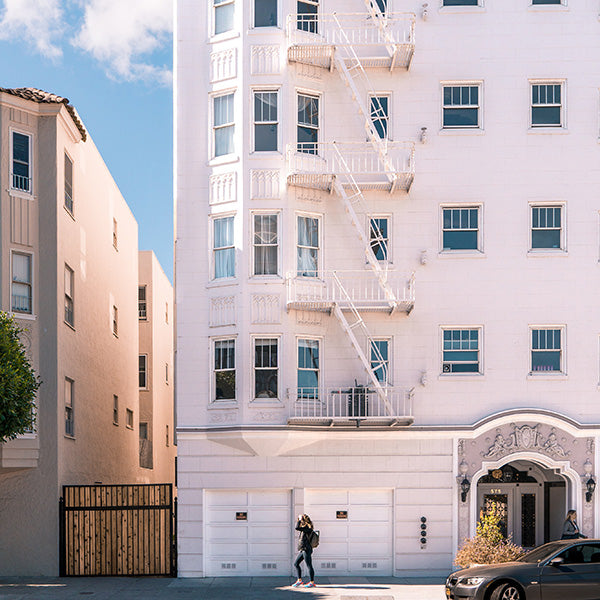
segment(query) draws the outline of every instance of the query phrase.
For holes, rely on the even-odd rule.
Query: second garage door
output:
[[[314,489],[305,491],[305,509],[314,521],[315,529],[320,530],[321,541],[313,556],[315,570],[322,575],[344,575],[348,574],[377,575],[392,575],[393,565],[393,531],[392,490],[370,489],[338,490],[326,490]]]

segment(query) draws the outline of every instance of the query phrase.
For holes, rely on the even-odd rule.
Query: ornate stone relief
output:
[[[237,57],[236,48],[229,49],[212,53],[210,57],[210,82],[216,82],[236,77],[237,73]]]
[[[320,325],[322,322],[322,317],[323,313],[319,312],[298,310],[294,312],[296,312],[296,320],[297,324],[302,325]]]
[[[209,184],[210,193],[209,202],[211,204],[219,204],[229,202],[235,202],[237,199],[237,172],[229,172],[211,176]]]
[[[225,296],[223,297],[219,297],[211,298],[210,309],[210,314],[209,327],[216,327],[236,324],[235,297],[233,296]]]
[[[279,422],[281,419],[281,411],[273,411],[261,410],[255,413],[254,413],[252,418],[253,422]]]
[[[280,71],[280,50],[279,46],[273,45],[257,45],[251,47],[251,72],[253,75],[268,74],[278,74]]]
[[[275,294],[257,294],[252,296],[252,323],[258,324],[267,323],[280,323],[280,296]]]
[[[496,435],[493,443],[483,455],[483,458],[498,458],[514,452],[532,450],[544,453],[555,458],[566,458],[571,452],[565,449],[558,438],[554,428],[551,429],[545,438],[539,430],[540,424],[534,426],[526,425],[518,426],[512,423],[513,431],[505,436],[499,427],[496,431]]]
[[[209,422],[214,424],[223,423],[231,423],[236,421],[237,412],[229,410],[231,411],[211,411],[209,417]]]
[[[280,175],[279,170],[264,170],[251,170],[251,187],[252,199],[271,199],[280,197]]]

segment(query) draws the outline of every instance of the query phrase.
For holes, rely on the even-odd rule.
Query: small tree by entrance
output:
[[[35,422],[35,416],[34,405],[36,393],[41,383],[29,361],[19,335],[23,331],[8,314],[0,311],[0,443],[15,439],[18,435],[31,431]]]
[[[510,537],[505,538],[501,530],[501,512],[496,503],[492,503],[490,507],[486,512],[482,512],[476,530],[476,535],[471,538],[466,538],[455,559],[455,564],[463,568],[478,564],[490,564],[508,562],[515,560],[524,554],[524,549],[514,544]]]

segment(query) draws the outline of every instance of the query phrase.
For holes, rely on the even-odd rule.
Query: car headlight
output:
[[[459,583],[460,584],[468,586],[473,586],[481,584],[484,580],[484,578],[482,577],[468,577],[460,580]]]

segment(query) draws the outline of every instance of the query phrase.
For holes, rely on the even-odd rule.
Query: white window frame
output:
[[[319,401],[324,397],[323,366],[323,338],[318,336],[308,335],[296,335],[295,356],[295,364],[296,368],[295,373],[295,385],[294,389],[296,390],[295,396],[298,401],[306,400],[311,401]],[[318,369],[316,370],[317,374],[318,384],[316,389],[316,393],[314,397],[304,397],[299,394],[298,381],[298,375],[300,371],[298,352],[299,346],[301,340],[314,341],[318,343],[319,359]],[[309,369],[303,368],[303,370],[314,371],[313,369]]]
[[[484,374],[483,353],[483,325],[444,325],[440,327],[440,353],[441,377],[466,377],[480,376]],[[444,333],[448,331],[478,331],[478,346],[477,350],[478,356],[478,371],[459,371],[453,372],[450,366],[448,371],[445,365],[460,364],[464,361],[444,361],[444,354],[445,350],[444,345]],[[455,350],[470,350],[470,348],[458,348]]]
[[[441,112],[441,130],[446,131],[478,131],[483,130],[483,80],[469,80],[467,81],[444,81],[440,82]],[[461,105],[445,104],[444,99],[444,87],[459,87],[478,88],[478,101],[476,105],[469,104]],[[444,112],[446,108],[451,109],[460,107],[467,108],[477,108],[477,126],[448,125],[444,125]]]
[[[251,3],[250,29],[255,30],[262,30],[272,28],[280,28],[281,18],[281,0],[276,0],[277,14],[277,21],[275,25],[265,26],[256,26],[255,23],[256,13],[256,9],[255,5],[257,0],[253,0]]]
[[[376,259],[383,264],[393,264],[392,249],[392,214],[369,214],[367,217],[367,224],[366,229],[368,236],[368,240],[372,250],[371,241],[372,243],[371,232],[371,221],[375,219],[387,219],[387,227],[386,250],[387,258],[382,260]]]
[[[128,408],[126,410],[126,428],[132,430],[134,429],[134,413],[132,409]]]
[[[393,363],[392,358],[393,337],[374,337],[369,340],[367,355],[372,369],[375,373],[378,367],[373,368],[373,362],[372,353],[373,343],[383,342],[387,342],[387,355],[388,353],[387,361],[384,360],[385,366],[384,365],[385,378],[380,381],[381,384],[385,386],[392,386]]]
[[[484,0],[477,0],[477,4],[463,5],[445,5],[444,2],[446,0],[440,0],[440,8],[445,9],[471,9],[480,8],[484,6]]]
[[[210,375],[210,402],[213,406],[227,404],[237,404],[239,395],[238,356],[238,340],[236,335],[214,337],[211,339],[211,353],[209,361]],[[217,371],[234,371],[235,375],[234,398],[230,398],[216,399],[216,375]],[[233,341],[234,345],[234,364],[233,369],[217,369],[215,364],[216,356],[216,343],[225,341]]]
[[[149,368],[148,354],[143,353],[138,355],[138,389],[143,390],[148,390],[149,388],[148,384],[149,380]],[[139,386],[139,375],[141,371],[139,363],[139,359],[143,357],[144,359],[144,380],[145,386]]]
[[[530,8],[539,9],[546,9],[550,8],[550,9],[558,7],[566,7],[568,4],[567,0],[562,0],[558,3],[547,4],[543,3],[534,3],[534,0],[530,0]]]
[[[74,287],[75,283],[74,270],[65,262],[64,269],[64,293],[65,303],[64,322],[71,327],[74,328],[75,325],[74,320]],[[67,307],[70,302],[71,320],[68,320],[67,315]],[[70,293],[67,290],[67,277],[69,281]]]
[[[65,426],[64,433],[65,437],[71,438],[75,438],[75,413],[74,409],[75,391],[75,381],[68,377],[64,377],[64,396],[65,418]],[[71,425],[71,431],[68,432],[67,425],[70,421]],[[69,414],[71,418],[67,418]]]
[[[319,145],[322,139],[323,105],[321,92],[315,92],[314,90],[299,89],[297,87],[295,95],[295,144],[296,152],[304,152],[299,150],[298,133],[299,126],[305,127],[309,129],[313,129],[317,131],[317,142],[303,142],[303,144],[314,144],[315,146],[314,152],[312,151],[306,151],[307,154],[319,155]],[[300,123],[298,119],[298,104],[300,96],[313,98],[318,101],[317,122],[316,127],[311,124]]]
[[[10,127],[9,131],[9,180],[11,193],[17,195],[21,195],[25,197],[32,197],[34,193],[34,163],[33,159],[34,155],[33,149],[34,139],[34,135],[30,132]],[[29,137],[29,190],[24,190],[13,185],[13,161],[14,133]]]
[[[64,201],[63,206],[70,216],[74,217],[74,203],[75,195],[74,193],[75,185],[74,181],[75,177],[74,161],[73,160],[66,150],[64,151],[63,174],[64,196]],[[71,193],[69,197],[68,195],[67,188],[66,163],[67,159],[71,165]],[[67,205],[67,196],[69,198],[71,205],[70,209]]]
[[[530,325],[529,328],[529,376],[534,377],[552,376],[553,377],[566,375],[566,325],[562,324],[560,325],[554,324],[546,325]],[[533,330],[540,331],[545,331],[556,330],[560,331],[560,370],[558,371],[533,370],[533,354],[534,350],[533,345]],[[556,351],[556,349],[552,349],[548,351]],[[536,350],[542,352],[544,350]]]
[[[119,426],[119,399],[118,395],[114,394],[113,395],[113,425],[118,426]]]
[[[393,123],[392,114],[392,92],[386,91],[382,91],[380,92],[374,92],[369,94],[368,99],[369,118],[375,127],[373,116],[371,113],[371,100],[374,98],[387,98],[387,115],[385,116],[386,126],[386,136],[379,139],[392,141],[393,139],[391,128]]]
[[[215,282],[225,282],[235,280],[237,276],[237,259],[235,249],[235,240],[236,234],[235,229],[236,225],[235,218],[237,213],[218,213],[220,214],[211,215],[210,220],[211,262],[211,280]],[[215,236],[215,221],[228,218],[233,219],[233,245],[216,248],[215,245],[216,241]],[[227,250],[232,248],[234,257],[234,271],[233,276],[221,277],[216,278],[216,250]]]
[[[322,245],[323,235],[323,222],[322,215],[318,214],[301,212],[296,212],[295,215],[295,267],[295,276],[309,280],[318,280],[322,279],[323,273],[323,249]],[[318,222],[318,235],[317,258],[317,272],[315,276],[310,276],[299,274],[298,263],[298,248],[315,248],[311,246],[299,246],[299,234],[298,219],[300,218],[307,218],[316,219]]]
[[[252,129],[251,133],[252,147],[252,152],[262,156],[271,153],[281,154],[282,140],[281,114],[280,87],[269,86],[267,87],[253,87],[251,90],[251,99]],[[256,94],[263,94],[266,93],[272,93],[276,94],[276,101],[277,121],[257,121],[255,113],[255,98]],[[277,147],[273,150],[256,150],[256,125],[272,125],[277,125]]]
[[[252,402],[261,403],[276,403],[281,401],[281,360],[282,356],[281,347],[281,336],[276,334],[272,335],[268,334],[252,335],[251,342],[252,355],[251,364],[251,378],[252,392],[251,394]],[[277,365],[275,368],[271,367],[256,367],[256,342],[260,340],[275,340],[277,348]],[[277,384],[277,391],[275,397],[256,397],[256,370],[276,370]]]
[[[320,0],[294,0],[294,11],[297,15],[300,14],[298,10],[298,1],[304,2],[304,4],[316,6],[317,10],[315,16],[315,20],[316,24],[312,33],[318,34],[319,32],[320,19],[319,19],[321,11]],[[309,33],[311,32],[311,29],[302,29],[297,27],[296,24],[297,29]],[[310,22],[310,20],[306,20],[305,22]],[[301,13],[304,14],[310,14],[308,13]]]
[[[10,314],[17,318],[26,318],[30,319],[34,318],[35,313],[34,308],[34,255],[29,252],[25,252],[18,250],[12,249],[10,253],[10,268],[11,276],[10,299]],[[28,256],[30,260],[30,277],[31,281],[29,283],[31,295],[31,310],[28,312],[22,312],[13,309],[13,294],[12,287],[14,283],[28,284],[25,282],[15,282],[13,271],[13,256],[16,254],[26,256]]]
[[[263,210],[259,211],[251,211],[251,248],[252,246],[250,272],[253,278],[268,279],[281,278],[281,231],[280,233],[281,224],[280,211],[270,211]],[[255,226],[255,216],[275,216],[277,229],[277,240],[276,244],[255,244],[255,238],[256,231]],[[275,246],[277,250],[277,269],[275,274],[256,274],[255,271],[256,247],[271,247]]]
[[[567,94],[566,79],[529,79],[529,86],[528,90],[529,96],[529,115],[528,119],[529,123],[529,129],[532,131],[543,130],[541,131],[552,130],[563,130],[567,128],[566,117],[566,100]],[[560,106],[560,125],[545,124],[533,125],[533,111],[534,105],[533,100],[533,87],[537,85],[554,86],[560,86],[561,101],[560,104],[555,103],[537,104],[535,106]]]
[[[138,320],[143,321],[147,321],[148,315],[147,284],[138,285]],[[140,300],[140,292],[143,288],[144,294],[144,298]],[[141,307],[143,304],[143,317],[142,315],[142,311]]]
[[[567,252],[566,211],[566,202],[551,202],[529,202],[529,253],[534,254],[562,254]],[[560,248],[533,248],[533,211],[537,208],[561,208],[561,214],[560,241]],[[549,229],[557,229],[555,228],[546,228]]]
[[[236,11],[235,0],[219,0],[219,4],[216,4],[216,0],[210,0],[211,21],[211,37],[216,37],[218,40],[222,37],[227,37],[232,36],[235,32],[235,13]],[[229,5],[233,5],[233,24],[231,29],[228,29],[218,33],[216,31],[216,12],[218,7],[227,6]]]
[[[483,245],[483,204],[479,203],[460,203],[458,204],[444,204],[440,205],[440,216],[439,239],[440,254],[457,255],[457,254],[474,255],[478,255],[482,254],[484,250]],[[476,208],[478,212],[477,245],[476,249],[448,249],[444,248],[444,210],[471,210]]]
[[[236,104],[236,89],[228,89],[209,95],[210,109],[210,136],[211,134],[210,144],[212,161],[223,162],[227,162],[236,156],[235,122]],[[215,122],[216,116],[214,104],[216,99],[221,97],[232,96],[233,108],[233,121],[216,126]],[[216,130],[231,127],[233,132],[233,151],[226,154],[216,155]]]

